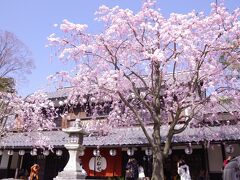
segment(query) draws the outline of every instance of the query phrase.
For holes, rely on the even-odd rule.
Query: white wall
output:
[[[17,165],[19,157],[18,152],[14,152],[11,162],[10,170],[11,169],[16,169],[17,167]]]
[[[223,163],[223,159],[222,154],[221,146],[220,144],[218,145],[211,145],[208,149],[208,153],[209,165],[209,169],[210,173],[222,172],[221,171]]]
[[[7,169],[9,158],[8,153],[7,155],[7,150],[4,150],[2,156],[1,162],[0,165],[0,169]]]
[[[9,160],[9,155],[6,153],[9,151],[5,150],[4,151],[2,155],[2,158],[0,164],[0,169],[7,169]],[[18,152],[14,152],[13,156],[12,157],[10,169],[16,169],[18,164],[18,161],[19,157]]]

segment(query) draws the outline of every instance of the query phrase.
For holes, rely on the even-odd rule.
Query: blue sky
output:
[[[1,9],[0,14],[0,29],[10,31],[12,32],[32,51],[33,57],[36,67],[31,74],[27,76],[27,81],[17,85],[18,92],[23,96],[30,94],[39,89],[46,88],[47,82],[46,77],[58,71],[62,70],[69,69],[70,65],[65,65],[59,62],[56,58],[52,59],[50,58],[51,50],[45,47],[47,43],[46,37],[57,31],[53,26],[53,24],[60,24],[64,18],[76,23],[83,23],[88,24],[90,31],[96,33],[101,31],[101,25],[94,20],[94,13],[100,5],[106,5],[112,7],[117,5],[123,8],[128,8],[136,12],[141,6],[142,0],[1,0],[0,5]],[[203,11],[209,14],[210,8],[210,3],[216,0],[158,0],[157,4],[164,16],[167,17],[171,12],[180,13],[187,13],[194,9],[197,11]],[[225,0],[226,7],[232,10],[240,6],[240,0]]]

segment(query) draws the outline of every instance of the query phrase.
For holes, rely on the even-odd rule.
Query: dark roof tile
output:
[[[14,133],[9,133],[1,139],[0,143],[0,147],[30,147],[34,145],[41,146],[62,146],[68,142],[68,135],[61,131],[44,131],[42,132]],[[138,127],[133,127],[131,128],[123,128],[113,129],[108,135],[104,136],[85,136],[83,141],[83,145],[88,146],[113,146],[136,145],[144,145],[149,144],[142,130]],[[183,133],[178,134],[173,137],[173,142],[197,142],[206,140],[209,141],[235,140],[240,140],[239,125],[228,125],[224,126],[210,127],[192,128],[188,127]],[[168,127],[164,125],[161,129],[161,133],[163,141],[165,140]],[[151,134],[152,132],[152,127],[148,126],[147,131]]]

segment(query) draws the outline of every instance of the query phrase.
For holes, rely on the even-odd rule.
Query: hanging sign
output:
[[[107,168],[107,162],[105,157],[98,156],[96,157],[92,157],[89,162],[89,169],[97,172],[101,172]]]

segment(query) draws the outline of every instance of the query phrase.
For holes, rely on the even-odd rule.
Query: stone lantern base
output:
[[[83,139],[83,135],[87,133],[82,129],[82,127],[80,119],[76,119],[73,127],[70,127],[66,129],[62,129],[62,131],[69,134],[69,140],[67,144],[65,144],[65,148],[68,150],[69,154],[69,160],[62,172],[59,172],[56,178],[53,179],[55,180],[74,180],[85,179],[86,175],[81,166],[79,161],[79,152],[83,150],[84,148],[82,145]]]
[[[60,172],[56,178],[53,179],[56,180],[78,180],[85,179],[86,175],[85,176],[82,172],[70,171],[63,171],[61,172]]]
[[[53,180],[74,180],[85,179],[86,175],[83,170],[79,163],[79,158],[78,154],[83,148],[81,145],[77,144],[69,144],[65,145],[66,149],[68,149],[68,150],[70,157],[68,162],[66,166],[63,171],[59,172],[55,179]]]

